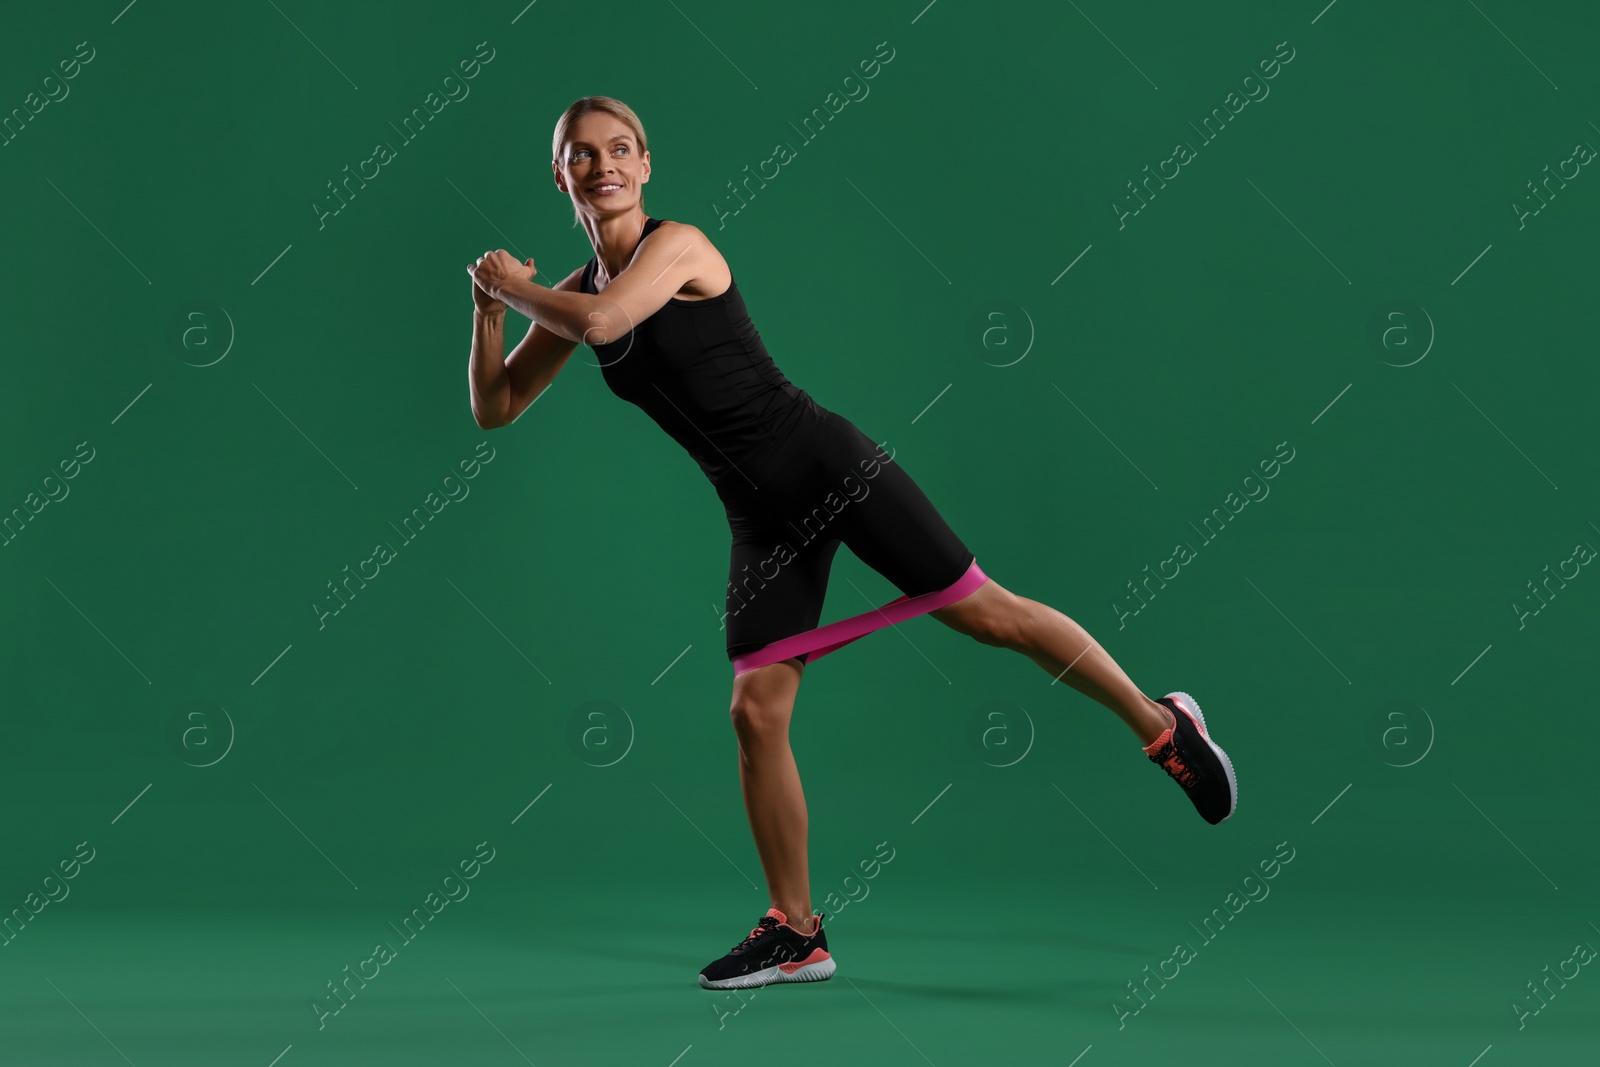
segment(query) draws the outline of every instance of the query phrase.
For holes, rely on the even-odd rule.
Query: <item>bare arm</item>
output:
[[[547,329],[536,320],[508,358],[503,358],[505,306],[496,300],[482,299],[482,290],[474,283],[475,302],[469,373],[469,386],[474,419],[481,428],[492,429],[510,424],[555,380],[578,343]],[[555,286],[553,290],[580,297],[581,267]]]
[[[630,264],[597,295],[563,291],[564,284],[548,290],[532,281],[524,271],[500,271],[487,287],[494,297],[529,317],[545,329],[576,344],[608,344],[632,330],[636,324],[650,317],[686,285],[722,264],[720,254],[698,228],[684,223],[665,222],[643,240]]]

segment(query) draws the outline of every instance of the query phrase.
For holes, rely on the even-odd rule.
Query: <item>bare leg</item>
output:
[[[1080,625],[1052,607],[1015,595],[991,580],[958,602],[929,613],[944,623],[987,644],[1011,648],[1026,655],[1047,672],[1116,713],[1146,746],[1174,723],[1172,713],[1140,691],[1105,650]]]
[[[747,814],[769,888],[772,906],[785,913],[792,925],[806,934],[813,930],[807,858],[808,818],[798,770],[789,742],[788,731],[803,667],[795,658],[742,673],[735,678],[730,712],[738,741],[740,780]]]

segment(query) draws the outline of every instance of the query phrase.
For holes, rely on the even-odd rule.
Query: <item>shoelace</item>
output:
[[[742,952],[755,941],[777,928],[777,920],[769,916],[764,916],[742,941],[731,950],[735,952]]]
[[[1186,790],[1194,787],[1198,778],[1197,773],[1185,763],[1177,751],[1175,744],[1170,741],[1153,759]]]

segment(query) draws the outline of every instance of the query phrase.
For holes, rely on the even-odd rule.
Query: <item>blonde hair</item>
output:
[[[642,123],[636,113],[624,102],[608,96],[586,96],[572,103],[562,114],[555,126],[552,144],[552,162],[559,165],[564,147],[570,136],[572,127],[581,116],[591,112],[600,111],[610,114],[630,127],[636,137],[640,159],[648,150],[647,141]],[[574,228],[578,225],[580,218],[576,207],[574,207]],[[639,208],[644,209],[642,190]]]

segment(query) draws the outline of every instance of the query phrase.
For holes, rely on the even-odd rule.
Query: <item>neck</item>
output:
[[[585,218],[584,225],[597,257],[608,278],[612,278],[625,269],[637,249],[647,218],[642,209],[636,208],[623,214],[597,219]]]

